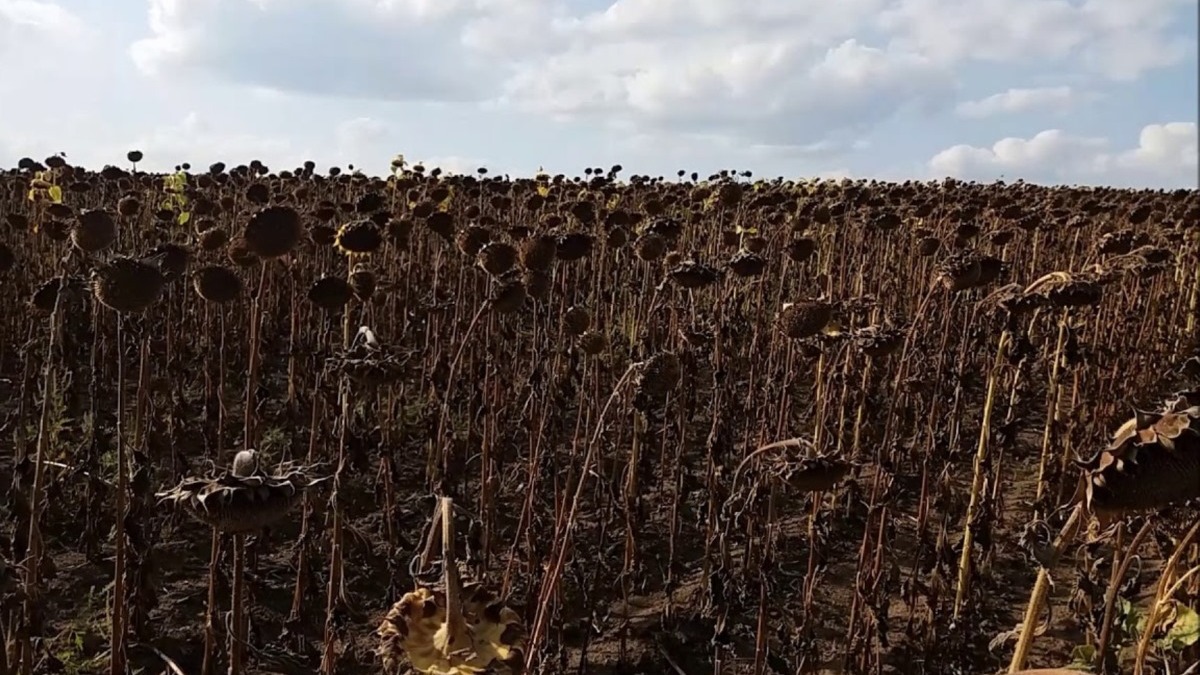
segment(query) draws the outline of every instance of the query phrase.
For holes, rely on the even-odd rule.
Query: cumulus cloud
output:
[[[0,73],[0,100],[33,95],[46,111],[0,105],[0,130],[9,129],[4,155],[63,150],[108,161],[136,144],[165,163],[246,160],[257,157],[278,168],[310,157],[318,162],[383,167],[417,125],[429,131],[416,145],[423,151],[475,154],[533,169],[541,162],[571,168],[601,157],[650,172],[742,165],[759,173],[815,173],[833,167],[863,175],[898,166],[912,174],[929,170],[932,151],[961,139],[953,135],[964,119],[975,119],[972,133],[1006,114],[1037,115],[1044,121],[1028,131],[1061,126],[1065,130],[988,144],[1010,130],[940,152],[932,164],[945,173],[1070,180],[1177,183],[1188,168],[1186,128],[1152,124],[1138,141],[1109,134],[1113,115],[1081,105],[1096,96],[1119,98],[1123,81],[1180,64],[1195,48],[1188,15],[1197,0],[843,0],[587,0],[158,0],[116,4],[102,13],[76,0],[0,0],[0,54],[40,54]],[[1160,102],[1126,101],[1129,115],[1145,115],[1152,106],[1185,120],[1191,105],[1174,92]],[[997,86],[963,101],[962,85],[982,78]],[[103,23],[137,29],[137,16],[146,18],[136,41]],[[1054,116],[1081,112],[1082,135]],[[288,141],[265,120],[288,115]],[[448,164],[470,172],[480,160],[451,157]],[[232,111],[252,102],[256,120]],[[546,118],[571,122],[564,126],[539,124]],[[524,134],[539,139],[526,151]]]
[[[890,116],[897,109],[909,104],[933,104],[954,86],[950,74],[919,55],[872,47],[851,39],[822,50],[813,50],[786,38],[730,44],[724,50],[699,41],[628,44],[605,44],[579,48],[522,71],[508,82],[505,99],[525,109],[562,117],[602,118],[627,125],[726,133],[759,143],[791,145],[816,143],[834,132],[850,128],[865,128]]]
[[[6,75],[21,71],[31,66],[36,67],[39,61],[49,59],[57,62],[59,52],[68,51],[74,54],[93,41],[95,34],[76,14],[56,3],[37,0],[0,0],[0,57],[7,59],[21,58],[27,60],[18,67],[12,67]],[[35,53],[37,58],[30,58]]]
[[[505,103],[558,118],[600,119],[631,129],[725,134],[743,143],[793,146],[815,143],[840,130],[868,128],[908,104],[933,105],[954,87],[952,73],[915,52],[857,39],[866,19],[884,5],[883,0],[848,0],[832,3],[809,0],[766,0],[749,4],[730,0],[618,0],[602,10],[580,16],[577,21],[555,24],[568,46],[545,57],[523,60],[505,83]]]
[[[335,131],[335,137],[340,155],[351,157],[361,154],[373,146],[377,145],[386,139],[389,133],[388,126],[381,121],[366,117],[358,117],[339,124]]]
[[[1076,136],[1057,129],[1043,131],[1028,139],[1012,137],[999,140],[990,147],[959,145],[943,150],[930,160],[929,165],[933,175],[986,181],[1006,177],[1022,177],[1035,182],[1058,183],[1105,184],[1129,186],[1161,185],[1176,187],[1199,187],[1197,159],[1200,154],[1197,139],[1197,125],[1188,121],[1146,125],[1141,131],[1136,146],[1125,150],[1114,150],[1108,138]]]
[[[125,151],[135,148],[143,152],[147,161],[146,168],[163,170],[180,163],[189,162],[195,167],[205,167],[214,162],[221,161],[231,166],[257,159],[273,169],[291,169],[301,164],[309,156],[288,140],[246,133],[231,132],[215,127],[194,111],[188,114],[180,121],[159,126],[126,142],[119,147],[110,148],[107,153],[108,159],[123,156]]]
[[[899,0],[879,15],[879,26],[902,43],[940,61],[952,62],[975,61],[1045,65],[1050,62],[1075,63],[1097,74],[1117,80],[1134,79],[1146,71],[1178,63],[1188,54],[1188,41],[1170,36],[1169,27],[1179,19],[1187,20],[1196,0],[1084,0],[1080,1],[1058,0]]]
[[[1140,133],[1137,147],[1118,156],[1117,161],[1119,166],[1136,170],[1148,169],[1161,172],[1166,175],[1178,175],[1185,183],[1196,186],[1198,180],[1197,173],[1200,145],[1196,123],[1173,122],[1165,124],[1153,124],[1145,126]]]
[[[484,101],[561,118],[605,118],[621,126],[743,133],[755,142],[789,144],[818,142],[831,130],[869,126],[908,103],[927,104],[950,89],[953,73],[918,53],[854,38],[885,0],[767,0],[749,5],[731,0],[617,0],[594,12],[561,0],[323,0],[150,0],[149,35],[129,48],[134,61],[145,74],[206,76],[254,86],[317,94],[396,100]]]
[[[52,136],[26,134],[5,136],[0,126],[0,166],[13,166],[22,157],[28,156],[38,160],[63,150],[70,162],[93,168],[122,161],[128,151],[136,149],[144,153],[143,169],[153,171],[168,171],[185,161],[197,169],[221,160],[231,166],[257,159],[274,169],[291,169],[310,157],[309,148],[302,148],[292,141],[282,138],[235,131],[211,122],[193,111],[179,119],[155,125],[140,133],[125,134],[109,130],[99,139],[89,136],[88,130],[96,129],[95,124],[84,119]]]
[[[141,71],[153,75],[205,75],[246,85],[333,96],[390,100],[474,101],[486,92],[490,68],[485,60],[456,44],[466,3],[458,0],[286,0],[149,0],[149,26],[151,35],[130,45],[130,55]]]
[[[84,23],[70,11],[55,3],[36,0],[0,0],[0,33],[11,39],[32,33],[60,38],[64,40],[83,36],[88,32]],[[1,45],[9,44],[7,38]]]
[[[957,0],[628,0],[580,3],[569,0],[149,0],[149,35],[130,46],[132,59],[145,74],[203,76],[265,89],[394,101],[450,101],[502,107],[559,119],[600,121],[628,132],[720,134],[748,145],[807,146],[844,131],[863,133],[901,110],[939,111],[951,106],[961,66],[969,62],[1036,63],[1046,59],[1119,79],[1180,61],[1187,46],[1168,38],[1171,21],[1194,0]],[[967,111],[1050,105],[1054,95],[1009,93],[1007,99],[966,103]]]
[[[1066,112],[1076,105],[1084,96],[1069,86],[1035,88],[1014,88],[980,99],[962,102],[956,106],[956,111],[960,116],[970,118],[983,118],[1006,114],[1047,111],[1060,114]]]

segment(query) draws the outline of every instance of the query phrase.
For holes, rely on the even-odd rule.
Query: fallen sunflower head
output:
[[[387,673],[399,672],[405,659],[416,672],[432,675],[470,675],[482,673],[495,666],[519,667],[523,657],[524,630],[517,613],[502,603],[493,601],[489,593],[477,586],[465,590],[461,621],[453,621],[448,615],[444,593],[421,587],[404,595],[391,609],[377,630],[380,641],[379,651]]]

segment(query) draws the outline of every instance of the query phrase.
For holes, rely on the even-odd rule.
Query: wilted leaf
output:
[[[1068,667],[1091,667],[1096,661],[1096,649],[1091,645],[1078,645],[1071,651],[1071,662]]]
[[[62,188],[57,185],[52,185],[48,190],[48,194],[50,198],[53,203],[62,203]]]
[[[995,653],[1000,649],[1006,647],[1009,642],[1015,641],[1019,638],[1023,623],[1012,630],[999,633],[989,642],[988,648],[989,652]]]
[[[1175,610],[1175,618],[1166,636],[1161,640],[1160,645],[1166,649],[1178,652],[1200,641],[1200,614],[1191,608],[1180,603],[1176,603]]]
[[[1120,618],[1120,624],[1125,634],[1136,640],[1144,629],[1147,621],[1147,617],[1125,598],[1118,598],[1118,615]]]

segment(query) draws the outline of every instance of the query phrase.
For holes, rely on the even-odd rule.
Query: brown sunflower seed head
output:
[[[117,208],[118,214],[124,217],[129,217],[136,216],[139,212],[141,208],[141,204],[139,199],[133,196],[126,196],[119,200]]]
[[[624,247],[629,242],[630,234],[628,230],[622,226],[617,226],[609,230],[606,235],[605,243],[608,248],[617,249]]]
[[[510,244],[503,242],[491,242],[482,247],[477,256],[477,262],[484,270],[494,277],[498,277],[505,274],[515,266],[518,257],[517,250]]]
[[[1103,289],[1101,285],[1088,280],[1072,279],[1064,283],[1054,285],[1046,290],[1045,296],[1052,306],[1065,308],[1070,307],[1078,307],[1095,306],[1103,300]]]
[[[104,306],[122,313],[134,313],[143,311],[155,303],[161,295],[165,282],[163,274],[154,266],[141,261],[126,257],[116,257],[93,272],[92,289],[95,296]]]
[[[30,299],[30,305],[43,312],[49,312],[53,311],[58,300],[59,293],[71,293],[74,289],[74,285],[60,277],[54,277],[44,282],[35,290]]]
[[[329,311],[339,311],[352,299],[354,292],[348,281],[338,276],[326,276],[313,283],[308,292],[308,299],[322,309]]]
[[[683,260],[669,267],[669,278],[685,289],[699,289],[717,283],[721,277],[720,271],[709,265],[692,260]],[[669,258],[666,264],[670,264]]]
[[[738,205],[742,200],[744,193],[744,188],[742,184],[734,182],[725,182],[719,187],[717,193],[717,203],[726,208],[732,208]]]
[[[988,235],[988,239],[994,246],[1004,246],[1012,242],[1015,237],[1015,231],[1011,228],[1003,228],[992,232]]]
[[[925,236],[918,240],[917,245],[918,254],[923,257],[930,257],[936,254],[940,248],[941,242],[937,237],[931,236]]]
[[[252,251],[248,247],[244,241],[237,241],[230,244],[227,249],[227,258],[235,265],[242,268],[250,268],[261,264],[262,260]]]
[[[68,220],[74,215],[74,211],[68,204],[60,203],[52,203],[47,209],[47,211],[52,217],[64,220]]]
[[[586,354],[590,356],[596,356],[605,352],[608,347],[608,339],[602,332],[595,330],[588,330],[579,336],[578,343],[581,350]]]
[[[570,232],[559,236],[557,242],[557,256],[560,261],[576,261],[588,256],[591,251],[593,243],[593,236],[584,232]]]
[[[1200,499],[1200,407],[1188,405],[1190,397],[1200,403],[1200,392],[1186,392],[1159,411],[1135,411],[1135,415],[1118,429],[1111,444],[1088,459],[1077,463],[1081,470],[1082,495],[1090,509],[1099,513],[1122,513],[1155,510]]]
[[[11,247],[5,243],[0,242],[0,273],[5,273],[12,269],[15,265],[16,261],[16,257]]]
[[[411,218],[390,219],[385,228],[387,237],[392,244],[402,248],[408,245],[415,223]]]
[[[1131,252],[1134,255],[1138,256],[1150,264],[1154,265],[1167,263],[1172,261],[1175,257],[1173,252],[1169,249],[1148,244],[1139,247]]]
[[[799,302],[785,304],[779,313],[778,324],[780,329],[784,335],[792,339],[803,339],[812,337],[821,333],[833,318],[833,304],[823,300],[807,300]]]
[[[340,371],[358,384],[371,389],[389,386],[398,382],[408,375],[409,371],[405,362],[391,358],[366,358],[362,359],[343,359],[338,364]]]
[[[761,254],[766,250],[768,243],[765,237],[757,235],[743,236],[741,244],[744,249],[750,253],[755,254]]]
[[[239,276],[232,270],[223,266],[209,266],[197,270],[194,276],[194,286],[197,292],[204,300],[218,304],[230,303],[242,294],[243,284]]]
[[[320,247],[333,246],[337,236],[337,229],[330,225],[321,223],[316,223],[311,226],[308,231],[309,238],[315,246]]]
[[[468,256],[473,257],[477,256],[484,247],[492,241],[492,235],[491,231],[484,227],[476,225],[471,225],[458,232],[455,236],[455,243],[460,252]]]
[[[348,254],[370,254],[378,250],[384,244],[383,235],[378,225],[371,220],[361,219],[346,223],[338,230],[335,240],[335,246],[342,252]]]
[[[521,265],[527,270],[544,272],[550,269],[557,257],[558,246],[556,238],[550,235],[543,234],[528,238],[522,241],[519,255]]]
[[[831,457],[806,457],[794,462],[790,462],[780,473],[782,478],[795,490],[804,493],[828,491],[835,487],[850,471],[852,467],[848,462]]]
[[[639,394],[656,398],[665,397],[677,387],[682,377],[682,365],[677,355],[671,352],[659,352],[644,362],[638,380],[637,387]]]
[[[1137,246],[1145,241],[1134,230],[1126,228],[1104,234],[1096,243],[1096,251],[1104,255],[1125,255],[1129,253]]]
[[[802,263],[810,259],[816,251],[816,241],[809,237],[799,237],[791,240],[788,244],[786,250],[788,258],[794,262]]]
[[[534,270],[526,270],[521,276],[522,282],[526,288],[527,295],[534,300],[544,300],[549,297],[552,290],[552,281],[549,275],[545,272]]]
[[[752,252],[748,250],[742,250],[735,254],[728,262],[728,266],[736,276],[743,277],[753,277],[762,275],[766,267],[766,262],[764,258],[756,252]]]
[[[53,241],[60,242],[65,241],[70,237],[71,231],[71,227],[67,222],[56,219],[51,219],[43,224],[41,230],[46,236]]]
[[[77,219],[75,227],[71,230],[71,241],[75,247],[85,252],[92,253],[101,251],[112,245],[117,237],[117,230],[115,221],[110,213],[102,209],[90,209],[80,213]]]
[[[170,281],[181,277],[186,273],[192,257],[192,251],[183,245],[172,243],[167,243],[156,246],[148,253],[147,258],[155,261],[159,268]]]
[[[521,309],[527,297],[527,289],[521,280],[512,279],[503,281],[498,281],[493,284],[488,300],[489,304],[494,311],[501,314],[515,313]]]
[[[662,259],[667,252],[667,240],[659,234],[653,233],[642,234],[636,241],[634,245],[635,253],[639,259],[646,261],[656,261]]]
[[[962,223],[957,226],[954,236],[957,240],[965,242],[973,242],[979,235],[981,231],[979,227],[973,223]]]
[[[226,246],[229,242],[229,235],[227,231],[219,227],[214,227],[205,230],[199,234],[198,241],[199,247],[205,251],[216,251]]]
[[[871,326],[855,331],[853,336],[860,349],[868,356],[874,358],[880,358],[888,356],[899,350],[904,344],[905,333],[902,329],[879,326]]]
[[[275,205],[259,209],[247,223],[243,233],[243,240],[247,249],[262,259],[272,259],[287,255],[298,245],[303,234],[303,227],[299,213],[290,206]]]
[[[952,292],[964,291],[976,287],[979,283],[983,272],[980,256],[971,250],[957,250],[942,260],[937,267],[938,278],[944,288]]]
[[[564,326],[569,334],[575,336],[580,336],[589,330],[591,326],[591,315],[586,308],[577,306],[573,306],[564,313]]]
[[[449,213],[445,211],[431,211],[422,217],[420,214],[420,205],[418,205],[418,210],[414,211],[414,216],[420,218],[424,217],[428,229],[441,239],[447,242],[452,242],[455,236],[456,226],[453,216]]]
[[[995,256],[985,255],[979,256],[980,274],[973,287],[976,288],[988,285],[993,283],[1000,279],[1008,270],[1008,265],[1003,261]]]
[[[210,478],[186,478],[174,489],[158,495],[161,501],[183,506],[195,518],[222,532],[235,533],[248,533],[257,531],[282,519],[298,504],[305,491],[328,479],[308,480],[303,471],[293,470],[281,475],[271,475],[259,469],[245,476],[229,471]]]

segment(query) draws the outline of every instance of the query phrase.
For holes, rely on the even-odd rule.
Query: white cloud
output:
[[[780,37],[769,39],[751,38],[719,44],[697,40],[585,45],[524,70],[508,82],[506,99],[523,108],[554,116],[596,118],[660,130],[687,130],[722,133],[750,142],[774,145],[801,145],[819,142],[838,130],[868,128],[908,104],[934,104],[953,88],[951,74],[918,54],[871,47],[851,38],[822,50],[805,46],[803,38]]]
[[[1030,64],[1048,60],[1115,78],[1126,78],[1180,61],[1187,49],[1165,37],[1180,8],[1196,0],[921,0],[623,0],[583,4],[568,0],[148,0],[150,35],[130,46],[130,55],[144,74],[201,76],[269,90],[392,101],[448,101],[595,123],[629,132],[720,135],[746,145],[809,146],[843,132],[862,134],[902,110],[936,113],[950,106],[962,65],[973,62]],[[968,111],[1053,106],[1050,101],[986,100],[965,105]]]
[[[149,0],[149,36],[130,45],[130,56],[144,73],[165,76],[184,74],[207,76],[247,85],[334,96],[399,100],[433,100],[456,101],[477,99],[490,71],[485,61],[457,45],[462,13],[468,9],[465,0],[236,0]]]
[[[30,67],[37,68],[39,61],[59,62],[64,51],[75,55],[94,41],[95,32],[75,14],[56,3],[37,0],[0,0],[0,56],[13,65],[15,59],[21,59],[20,65],[10,69],[19,72]]]
[[[626,129],[664,133],[683,132],[725,135],[741,143],[790,146],[817,143],[838,130],[869,128],[909,104],[936,105],[953,88],[953,74],[916,52],[858,39],[868,19],[884,5],[885,0],[843,0],[833,3],[810,0],[765,0],[749,3],[732,0],[617,0],[605,9],[554,25],[566,47],[539,58],[522,59],[506,82],[504,101],[519,108],[562,119],[600,120]]]
[[[63,150],[70,161],[94,169],[107,164],[122,163],[127,152],[134,149],[142,151],[145,157],[143,168],[150,170],[168,170],[172,167],[187,162],[198,170],[220,160],[231,166],[257,159],[275,170],[293,169],[311,156],[307,148],[302,149],[290,140],[231,130],[211,123],[199,114],[193,112],[178,120],[157,125],[144,132],[125,135],[115,135],[84,145],[87,136],[88,122],[84,120],[53,135],[0,135],[0,166],[11,166],[21,157],[28,156],[38,160]]]
[[[886,0],[767,0],[749,5],[731,0],[618,0],[600,11],[582,12],[564,0],[465,0],[437,3],[413,0],[150,0],[150,36],[131,45],[130,54],[143,73],[204,75],[255,86],[329,95],[396,100],[496,101],[502,105],[559,118],[605,118],[617,126],[725,133],[759,143],[791,145],[817,142],[836,129],[868,127],[909,103],[927,104],[944,98],[952,83],[952,73],[915,52],[856,40],[855,36]]]
[[[288,140],[252,134],[232,132],[215,128],[194,111],[185,116],[181,121],[160,126],[121,145],[107,150],[108,158],[122,157],[127,150],[138,149],[155,165],[189,163],[195,168],[205,167],[217,161],[224,162],[230,166],[248,163],[255,158],[274,170],[293,169],[309,157],[307,152],[301,152]]]
[[[961,116],[969,118],[982,118],[1005,114],[1045,111],[1061,114],[1068,111],[1085,96],[1068,86],[1025,88],[1013,88],[981,99],[961,102],[956,108],[956,112]]]
[[[1176,174],[1192,185],[1196,185],[1198,180],[1197,173],[1198,157],[1200,157],[1200,145],[1196,123],[1172,122],[1174,123],[1148,125],[1140,131],[1138,146],[1118,156],[1117,161],[1118,165],[1130,169],[1160,171],[1169,175]]]
[[[8,36],[14,36],[31,31],[45,35],[66,39],[82,37],[88,32],[84,23],[74,14],[57,4],[35,0],[0,0],[0,29]],[[7,40],[0,45],[6,44]]]
[[[1035,182],[1102,184],[1129,186],[1160,185],[1178,187],[1198,187],[1197,166],[1197,127],[1195,123],[1174,122],[1165,124],[1152,124],[1142,128],[1136,148],[1116,152],[1107,138],[1074,136],[1057,129],[1043,131],[1028,139],[1010,137],[998,141],[989,148],[959,145],[944,150],[930,159],[929,166],[935,177],[953,176],[966,179],[987,180],[1022,177]]]
[[[1195,52],[1193,0],[840,0],[152,0],[95,4],[78,0],[0,0],[0,52],[14,68],[0,69],[0,100],[36,101],[36,105],[0,105],[0,161],[66,150],[74,161],[100,165],[141,146],[153,168],[260,159],[277,169],[305,160],[384,171],[395,152],[455,171],[473,172],[477,166],[574,171],[585,165],[621,163],[632,173],[665,174],[743,166],[760,176],[834,174],[907,178],[935,171],[975,176],[1156,185],[1194,183],[1194,133],[1188,125],[1150,125],[1137,141],[1119,120],[1190,119],[1195,104],[1185,58]],[[993,126],[1018,113],[1024,130],[1063,129],[991,144],[1012,130]],[[1130,91],[1128,82],[1158,68],[1176,82],[1155,80]],[[994,87],[964,98],[963,84],[994,83]],[[1086,105],[1101,95],[1116,108]],[[966,137],[971,144],[930,155]]]
[[[1046,65],[1052,62],[1075,62],[1096,73],[1118,80],[1134,79],[1145,71],[1181,62],[1187,53],[1187,42],[1166,37],[1166,29],[1196,0],[1085,0],[1079,1],[1057,0],[899,0],[879,15],[879,26],[909,47],[940,61],[955,63],[969,60]]]
[[[335,138],[337,143],[339,154],[348,157],[360,156],[373,146],[377,146],[387,138],[389,131],[387,125],[377,120],[366,117],[358,117],[339,124],[335,131]]]

